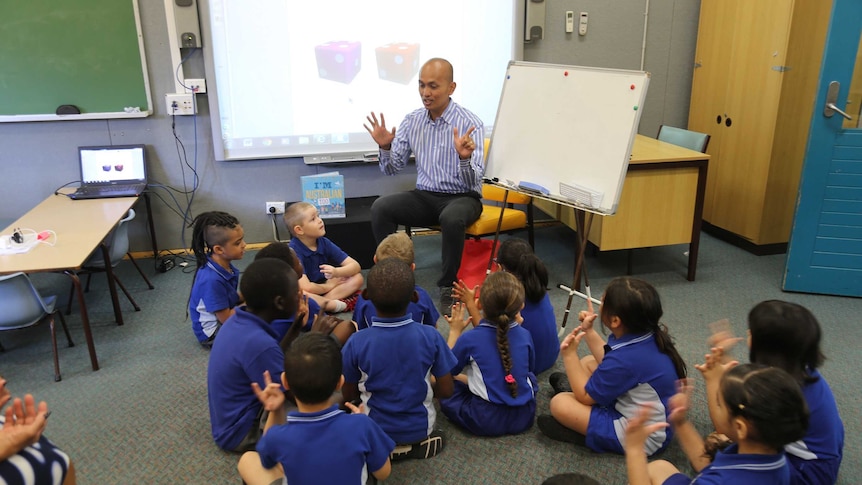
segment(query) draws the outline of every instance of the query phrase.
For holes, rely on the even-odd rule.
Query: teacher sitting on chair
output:
[[[474,114],[451,100],[450,96],[455,90],[452,65],[444,59],[434,58],[424,64],[419,74],[419,93],[424,107],[408,114],[397,129],[388,130],[382,112],[379,119],[373,112],[368,116],[366,128],[380,148],[379,165],[382,172],[388,175],[396,174],[404,168],[411,154],[415,155],[417,170],[416,190],[379,197],[372,206],[372,229],[378,243],[389,234],[395,232],[399,224],[414,227],[440,226],[442,234],[442,274],[437,284],[440,289],[440,312],[449,315],[451,311],[452,299],[451,291],[460,265],[465,236],[465,228],[477,220],[482,212],[481,195],[484,166],[483,144],[484,136],[482,121]]]

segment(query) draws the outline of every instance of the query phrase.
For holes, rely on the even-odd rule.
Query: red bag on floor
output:
[[[493,239],[470,239],[465,240],[461,263],[457,275],[458,279],[464,281],[469,288],[477,286],[481,286],[485,279],[489,261],[496,256],[496,250]],[[497,270],[497,265],[495,260],[491,268],[492,272]]]

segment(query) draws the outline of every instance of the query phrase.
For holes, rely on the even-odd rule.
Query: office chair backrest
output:
[[[9,330],[27,327],[36,323],[48,312],[39,294],[32,284],[26,274],[20,272],[8,275],[0,276],[0,317],[0,330]]]
[[[710,137],[710,135],[689,130],[665,125],[661,125],[658,133],[657,140],[664,141],[676,145],[703,153],[706,152]]]
[[[117,266],[129,250],[128,226],[125,224],[134,219],[136,214],[134,209],[129,209],[127,215],[120,221],[115,229],[106,237],[105,242],[109,250],[110,263],[112,267]],[[104,268],[104,263],[101,250],[98,247],[82,267],[89,268]]]

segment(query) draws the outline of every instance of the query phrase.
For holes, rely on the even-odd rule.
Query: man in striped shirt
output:
[[[378,243],[401,225],[415,227],[440,226],[442,234],[442,274],[439,280],[441,313],[450,315],[452,302],[451,290],[459,268],[464,244],[465,228],[477,220],[482,211],[481,192],[484,163],[483,145],[484,139],[483,123],[477,116],[450,99],[456,87],[452,65],[444,59],[434,58],[426,62],[420,71],[418,85],[423,107],[408,114],[397,129],[388,130],[382,112],[379,118],[372,112],[367,118],[368,124],[364,125],[380,148],[379,165],[382,172],[388,175],[396,174],[404,168],[411,154],[415,156],[417,171],[416,189],[377,198],[372,207],[372,229]]]

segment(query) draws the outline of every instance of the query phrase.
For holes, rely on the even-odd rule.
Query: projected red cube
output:
[[[380,46],[375,49],[377,64],[379,78],[385,80],[403,84],[407,84],[412,80],[419,70],[419,43],[391,43]]]
[[[324,79],[330,80],[347,84],[352,81],[361,69],[361,43],[352,41],[333,41],[315,46],[315,53],[319,76]]]

